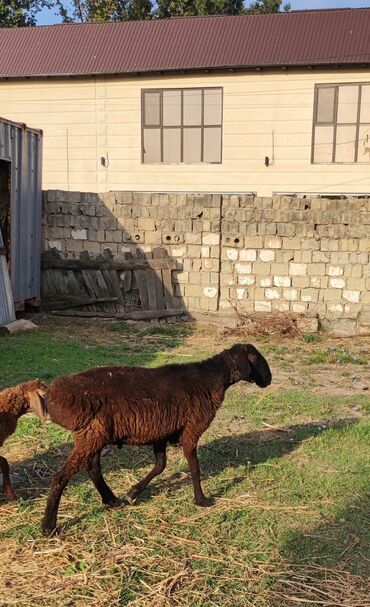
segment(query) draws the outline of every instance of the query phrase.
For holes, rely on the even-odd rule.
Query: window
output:
[[[315,91],[313,138],[312,163],[370,163],[370,84],[341,84],[339,85],[317,85]]]
[[[222,112],[223,92],[221,88],[197,89],[159,89],[142,91],[142,163],[222,163]]]

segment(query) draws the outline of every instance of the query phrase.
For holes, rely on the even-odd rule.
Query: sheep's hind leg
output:
[[[66,463],[53,477],[45,511],[41,524],[44,535],[51,535],[56,532],[56,524],[59,505],[62,494],[70,479],[81,470],[86,467],[89,462],[95,453],[87,453],[75,445],[75,446]]]
[[[2,472],[3,478],[3,490],[4,498],[9,501],[17,501],[17,496],[14,491],[11,483],[9,471],[9,466],[7,461],[4,457],[0,456],[0,467]]]
[[[153,447],[155,458],[155,464],[151,471],[140,481],[131,488],[126,497],[126,501],[130,504],[133,504],[152,479],[157,476],[163,472],[166,466],[166,451],[167,441],[162,441],[154,443]]]
[[[110,507],[116,507],[121,505],[121,501],[116,497],[107,484],[103,476],[101,471],[101,467],[100,458],[101,452],[97,452],[88,465],[88,473],[95,486],[101,497],[104,504]]]
[[[188,440],[184,437],[182,442],[184,454],[188,462],[191,474],[193,484],[194,492],[194,500],[197,505],[204,507],[208,507],[213,504],[213,500],[205,496],[202,489],[200,479],[200,470],[199,463],[197,455],[197,445],[193,440]]]

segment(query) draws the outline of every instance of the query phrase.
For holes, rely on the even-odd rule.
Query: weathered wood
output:
[[[105,298],[110,296],[109,290],[102,275],[100,271],[90,270],[82,270],[82,274],[86,284],[89,295],[93,298]]]
[[[153,270],[154,269],[148,269],[146,272],[147,287],[148,291],[149,309],[152,310],[157,310],[159,306],[158,307],[157,292],[157,278]],[[151,260],[152,256],[151,252],[145,255]]]
[[[89,298],[87,297],[83,298],[71,296],[67,296],[69,297],[64,297],[62,301],[58,298],[49,298],[43,303],[43,307],[49,309],[61,309],[76,308],[84,306],[93,305],[104,303],[114,303],[118,301],[118,297],[96,298]]]
[[[124,301],[119,281],[117,274],[117,271],[113,270],[102,270],[102,274],[106,282],[108,288],[112,296],[116,296],[118,303],[123,303]]]
[[[139,290],[141,304],[144,311],[150,309],[149,303],[148,292],[147,276],[145,271],[141,270],[137,270],[133,273],[135,273],[136,282],[137,282]],[[136,261],[144,259],[144,255],[139,249],[137,252],[137,257]]]
[[[187,312],[182,309],[171,309],[169,310],[158,310],[136,311],[125,313],[96,312],[73,310],[52,311],[52,314],[64,316],[95,317],[104,318],[109,318],[121,320],[151,320],[182,315]]]
[[[166,308],[164,292],[162,272],[164,270],[156,269],[152,269],[155,277],[155,285],[156,291],[157,305],[158,309],[164,309]],[[161,259],[166,259],[166,250],[162,248],[154,248],[152,252],[153,258],[154,260]]]
[[[4,257],[7,253],[7,249],[4,247],[0,246],[0,255],[4,255]]]
[[[161,270],[161,281],[163,285],[163,290],[165,302],[164,308],[168,309],[172,309],[179,306],[180,302],[177,301],[174,297],[172,281],[172,277],[171,270],[169,268]],[[158,255],[163,258],[168,258],[168,253],[166,249],[162,248],[163,249],[158,249]],[[157,249],[153,250],[157,252]]]
[[[177,263],[169,258],[149,260],[145,258],[134,258],[131,260],[110,260],[88,259],[63,259],[43,254],[42,265],[43,270],[57,269],[76,270],[114,270],[119,271],[132,270],[145,270],[149,268],[158,269],[175,269]]]
[[[77,276],[75,272],[71,270],[67,270],[67,282],[70,292],[74,296],[80,296],[81,298],[85,297],[86,299],[87,295],[86,290],[83,289],[82,285],[79,281]]]

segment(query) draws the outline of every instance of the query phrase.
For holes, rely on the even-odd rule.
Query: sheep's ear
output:
[[[257,349],[251,344],[248,344],[244,346],[247,354],[247,357],[252,366],[258,363],[258,356],[261,356]]]
[[[37,389],[29,392],[27,394],[30,410],[37,415],[42,422],[46,421],[47,414],[47,410],[44,397],[45,393],[42,389]]]
[[[250,376],[251,372],[251,365],[249,359],[248,353],[244,347],[238,345],[231,349],[232,354],[231,357],[233,364],[231,375],[233,381],[247,380]]]

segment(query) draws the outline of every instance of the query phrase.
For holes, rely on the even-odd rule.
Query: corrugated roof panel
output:
[[[301,11],[263,15],[188,17],[162,20],[97,24],[71,24],[25,28],[0,28],[0,77],[24,77],[126,73],[267,66],[265,67],[370,63],[370,8]]]

